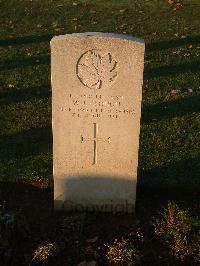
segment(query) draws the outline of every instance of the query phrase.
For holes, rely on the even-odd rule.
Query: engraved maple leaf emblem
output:
[[[110,53],[103,55],[98,51],[94,50],[90,50],[82,55],[79,60],[77,66],[77,75],[80,81],[86,86],[92,89],[100,89],[103,84],[108,85],[114,82],[117,76],[117,62],[115,61]]]

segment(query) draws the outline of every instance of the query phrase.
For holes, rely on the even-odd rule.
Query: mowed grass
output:
[[[69,33],[95,31],[120,33],[143,38],[146,44],[144,81],[139,158],[139,187],[175,187],[196,188],[200,186],[200,68],[199,60],[200,52],[199,12],[200,4],[198,0],[182,1],[182,7],[176,8],[165,1],[149,0],[109,0],[62,1],[38,0],[31,1],[25,0],[9,0],[0,2],[0,29],[1,33],[0,48],[0,181],[18,181],[23,180],[29,183],[52,183],[52,148],[51,115],[50,53],[50,47],[49,43],[52,36]]]

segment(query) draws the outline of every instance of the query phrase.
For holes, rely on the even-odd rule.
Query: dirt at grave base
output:
[[[8,265],[29,265],[33,257],[33,253],[40,244],[47,243],[55,243],[59,245],[59,256],[51,263],[51,259],[47,265],[65,265],[66,261],[70,265],[76,265],[86,258],[97,259],[103,254],[104,250],[98,251],[98,247],[128,234],[136,228],[138,224],[147,224],[147,234],[148,232],[148,224],[151,218],[164,206],[166,206],[168,200],[174,200],[190,210],[193,213],[198,213],[200,208],[197,200],[199,191],[195,190],[183,192],[176,189],[168,190],[151,190],[138,188],[137,197],[136,214],[136,218],[129,216],[114,216],[110,214],[84,213],[54,213],[53,208],[53,186],[44,189],[36,187],[32,185],[21,183],[16,183],[0,182],[0,199],[1,205],[4,205],[7,213],[20,213],[26,218],[29,229],[27,238],[18,241],[12,252],[12,260]],[[104,261],[100,259],[102,264]]]

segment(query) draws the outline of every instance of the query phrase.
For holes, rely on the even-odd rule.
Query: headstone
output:
[[[143,40],[123,35],[104,33],[80,33],[76,34],[69,34],[55,37],[51,40],[52,68],[53,135],[54,196],[55,210],[62,210],[116,212],[123,212],[134,213],[136,194],[138,156],[140,124],[142,91],[144,58],[144,44]]]

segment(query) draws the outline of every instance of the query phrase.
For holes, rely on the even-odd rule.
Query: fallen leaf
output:
[[[94,248],[95,250],[95,248],[92,244],[94,243],[87,243],[88,245],[84,247],[83,248],[84,252],[87,254],[91,254],[95,252]]]
[[[97,265],[96,261],[92,261],[88,262],[86,261],[84,261],[77,265],[78,266],[97,266]]]
[[[12,84],[8,84],[9,89],[10,88],[14,88],[14,85]]]
[[[174,89],[172,89],[171,92],[171,94],[176,94],[180,93],[180,90]]]
[[[52,27],[54,27],[54,28],[58,26],[58,23],[54,22],[53,24],[52,22]]]
[[[93,243],[97,241],[98,240],[98,236],[97,236],[93,238],[91,238],[86,240],[87,243]]]
[[[168,4],[172,5],[174,2],[173,0],[167,0]]]
[[[174,143],[175,144],[180,144],[181,143],[181,139],[177,139],[179,140],[175,140]]]
[[[182,4],[180,3],[176,3],[173,9],[174,11],[178,10],[182,8]]]

